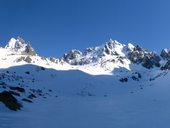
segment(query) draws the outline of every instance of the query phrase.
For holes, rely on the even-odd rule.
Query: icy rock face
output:
[[[165,65],[160,68],[163,70],[170,70],[170,51],[167,49],[163,49],[161,52],[160,56],[164,59],[166,63],[165,64]]]
[[[124,45],[120,43],[115,40],[114,41],[111,39],[105,44],[104,49],[105,53],[109,55],[121,55],[122,54],[121,50],[123,49]]]
[[[168,60],[170,57],[170,51],[167,49],[163,49],[161,52],[160,56],[164,59]]]
[[[134,51],[135,47],[133,44],[129,43],[128,44],[126,48],[125,48],[127,52],[130,51]]]
[[[80,65],[94,63],[103,63],[102,60],[106,60],[104,61],[108,60],[104,58],[107,58],[109,55],[109,59],[117,57],[121,57],[126,55],[122,52],[125,45],[122,44],[114,40],[114,42],[111,38],[109,41],[104,44],[104,45],[92,48],[86,48],[84,52],[83,53],[78,50],[73,50],[63,56],[64,60],[65,61],[70,64],[73,65]]]
[[[48,59],[50,60],[50,61],[54,63],[58,63],[57,64],[61,62],[61,60],[53,57],[52,57]]]
[[[16,62],[19,62],[24,61],[28,63],[32,63],[32,58],[30,56],[22,57],[24,56],[21,57],[16,59]]]
[[[170,61],[169,59],[163,67],[160,68],[163,70],[170,70]]]
[[[64,54],[63,58],[64,60],[65,61],[69,63],[69,64],[76,65],[80,65],[81,63],[81,59],[82,53],[78,50],[71,50],[68,54]]]
[[[104,45],[92,48],[87,48],[83,53],[78,50],[73,50],[69,52],[70,53],[64,55],[64,61],[72,65],[80,65],[93,63],[97,63],[102,65],[107,63],[111,63],[121,65],[121,64],[126,65],[127,65],[127,61],[129,61],[132,63],[136,64],[140,64],[144,67],[148,69],[150,69],[154,67],[154,66],[159,67],[160,67],[160,60],[161,60],[160,56],[152,52],[146,50],[137,45],[138,46],[135,46],[129,43],[127,46],[118,42],[115,40],[110,39],[109,41],[104,44]]]
[[[133,62],[133,63],[142,64],[142,66],[149,69],[155,67],[153,66],[160,67],[160,63],[159,63],[161,59],[158,55],[152,52],[150,52],[142,48],[137,45],[137,46],[130,50],[128,54],[128,56],[129,60]]]
[[[12,38],[11,38],[7,45],[6,44],[5,48],[8,49],[14,54],[29,55],[35,56],[36,54],[35,50],[34,50],[30,44],[25,42],[22,38],[18,37],[16,38],[18,39]]]

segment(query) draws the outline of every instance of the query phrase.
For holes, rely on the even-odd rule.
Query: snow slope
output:
[[[123,56],[127,56],[125,46],[117,42],[113,43],[117,45],[110,51],[110,53],[96,61],[87,64],[79,65],[72,65],[63,59],[45,58],[38,56],[37,54],[33,55],[28,52],[25,55],[25,50],[19,48],[17,54],[7,48],[0,48],[0,92],[5,90],[10,91],[10,87],[20,86],[24,88],[25,92],[20,94],[20,96],[15,96],[24,106],[20,111],[14,112],[8,109],[0,102],[0,128],[30,128],[34,127],[41,128],[69,128],[130,128],[169,128],[170,126],[169,119],[170,109],[170,99],[169,90],[170,92],[169,80],[170,74],[168,70],[160,70],[159,66],[151,69],[144,68],[141,64],[137,64],[133,63],[127,58],[122,59],[124,63],[118,61],[113,62],[109,60],[115,59],[117,60],[119,55]],[[91,58],[93,52],[98,58],[101,53],[96,55],[97,50],[93,50],[88,56],[80,53],[79,59],[83,57]],[[34,94],[37,98],[30,99],[33,103],[26,102],[22,101],[22,98],[28,98],[29,94]],[[134,45],[128,44],[129,49],[133,49]],[[77,61],[77,57],[69,61],[70,62]],[[104,49],[104,44],[103,46],[96,49]],[[118,54],[110,55],[116,51]],[[99,50],[100,51],[105,54],[105,51]],[[69,60],[71,55],[67,58]]]
[[[111,76],[92,76],[79,71],[59,71],[49,70],[45,71],[37,72],[38,75],[34,74],[37,78],[38,82],[34,84],[29,84],[29,88],[40,88],[44,91],[48,91],[46,90],[51,89],[53,90],[47,98],[40,97],[34,100],[34,103],[24,103],[24,107],[21,111],[15,112],[11,112],[7,110],[1,111],[0,120],[1,121],[0,126],[3,128],[7,127],[10,128],[18,128],[27,127],[25,128],[38,127],[44,128],[51,127],[56,127],[65,128],[69,127],[74,128],[84,128],[88,127],[91,128],[95,127],[100,128],[111,128],[115,127],[120,128],[128,127],[135,128],[137,127],[142,128],[144,127],[149,128],[162,128],[160,127],[168,128],[170,125],[169,121],[170,103],[169,104],[170,97],[169,92],[170,88],[167,82],[170,75],[169,73],[164,77],[159,77],[156,81],[143,83],[142,90],[139,82],[131,82],[127,84],[121,83],[117,81]],[[19,70],[22,77],[25,73],[21,74],[24,69]],[[51,79],[50,74],[54,74]],[[24,67],[25,71],[29,68]],[[14,69],[7,69],[11,71]]]

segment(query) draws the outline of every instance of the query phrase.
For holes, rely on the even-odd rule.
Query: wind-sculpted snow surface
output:
[[[104,44],[104,45],[92,48],[88,48],[83,52],[76,50],[72,50],[61,58],[45,58],[37,55],[32,47],[27,51],[26,49],[27,43],[20,38],[16,39],[12,39],[5,48],[0,48],[0,95],[4,94],[4,92],[22,106],[22,107],[15,112],[8,107],[5,106],[4,102],[10,104],[8,98],[4,98],[0,97],[0,128],[31,128],[35,127],[40,128],[69,128],[149,128],[169,128],[170,126],[169,119],[170,109],[170,94],[169,79],[170,75],[169,71],[170,67],[169,52],[167,49],[162,51],[160,55],[149,51],[140,47],[129,44],[127,46],[116,41],[110,40]],[[14,107],[12,103],[12,108]]]

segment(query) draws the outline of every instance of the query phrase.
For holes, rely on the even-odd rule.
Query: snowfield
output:
[[[113,76],[108,75],[100,76],[94,76],[86,74],[80,71],[58,71],[45,69],[48,71],[39,71],[41,72],[36,71],[32,73],[37,77],[38,82],[30,85],[29,87],[36,88],[45,88],[53,90],[47,98],[40,97],[34,100],[34,103],[24,103],[24,107],[21,111],[13,112],[4,107],[1,103],[0,126],[2,128],[30,128],[35,127],[46,128],[48,127],[53,128],[57,127],[61,128],[65,128],[69,127],[74,128],[95,128],[114,128],[112,127],[121,128],[137,128],[135,127],[144,128],[159,128],[163,127],[166,128],[170,127],[170,115],[170,97],[169,93],[170,91],[170,87],[167,82],[170,76],[169,72],[165,77],[161,77],[154,81],[144,85],[142,89],[138,82],[130,82],[125,84],[115,80]],[[22,68],[17,70],[21,73],[29,69],[37,69],[33,66],[16,67],[14,68]],[[12,68],[7,70],[11,71],[15,69]],[[27,79],[29,78],[27,75]]]

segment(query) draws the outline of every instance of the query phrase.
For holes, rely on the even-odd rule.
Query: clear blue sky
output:
[[[141,46],[155,51],[160,52],[160,49],[165,48],[165,47],[170,48],[170,0],[0,0],[0,45],[4,46],[8,40],[12,37],[17,37],[18,35],[24,38],[25,40],[30,41],[33,46],[36,50],[39,55],[46,56],[53,56],[57,57],[61,56],[66,52],[73,48],[82,50],[87,47],[100,45],[106,41],[110,38],[115,39],[126,44],[130,42],[141,45]]]

